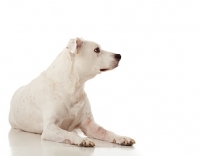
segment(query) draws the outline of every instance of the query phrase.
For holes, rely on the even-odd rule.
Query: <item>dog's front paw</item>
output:
[[[136,143],[135,142],[133,139],[132,139],[128,137],[118,137],[120,138],[113,139],[113,143],[115,143],[119,144],[123,146],[131,146]]]
[[[94,147],[95,145],[95,143],[87,139],[83,139],[81,143],[78,144],[78,146],[83,147]]]

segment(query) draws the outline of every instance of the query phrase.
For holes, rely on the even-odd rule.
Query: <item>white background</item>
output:
[[[8,123],[8,116],[10,101],[15,90],[21,86],[26,84],[46,69],[66,45],[70,38],[80,37],[97,42],[106,50],[121,54],[122,58],[119,67],[112,71],[104,73],[87,82],[86,89],[91,103],[94,116],[97,122],[106,128],[120,134],[133,137],[137,143],[131,151],[135,155],[140,155],[144,156],[151,155],[157,156],[172,155],[191,155],[195,156],[200,155],[200,43],[200,1],[196,0],[107,0],[48,0],[44,1],[40,0],[16,0],[18,1],[0,0],[0,119],[1,147],[9,147],[9,143],[7,138],[10,127]],[[120,155],[126,155],[124,148]],[[110,155],[106,150],[103,155]]]

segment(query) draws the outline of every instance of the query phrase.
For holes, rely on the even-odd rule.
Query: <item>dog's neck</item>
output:
[[[65,48],[57,57],[53,62],[47,69],[45,72],[45,75],[50,79],[56,83],[60,84],[62,83],[63,85],[64,83],[67,88],[66,89],[72,92],[78,88],[83,88],[85,82],[95,76],[83,76],[83,71],[82,73],[78,67],[77,67],[75,62],[75,58],[73,58],[68,50],[68,49]]]

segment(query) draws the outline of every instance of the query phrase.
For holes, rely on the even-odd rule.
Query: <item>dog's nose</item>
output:
[[[115,54],[115,58],[119,61],[121,59],[121,55],[119,54]]]

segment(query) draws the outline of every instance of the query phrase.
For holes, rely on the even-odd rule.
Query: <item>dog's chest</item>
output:
[[[86,94],[85,93],[82,89],[80,90],[81,89],[77,90],[75,91],[77,92],[72,93],[74,94],[69,95],[70,106],[77,106],[75,107],[79,106],[83,105],[83,104],[85,101]]]
[[[85,93],[83,92],[78,93],[78,92],[74,94],[69,96],[65,103],[65,106],[68,113],[67,113],[69,118],[74,119],[72,118],[76,118],[80,115],[81,115],[83,109],[86,102],[85,97]]]
[[[71,131],[80,124],[81,119],[85,103],[85,102],[84,98],[80,98],[78,95],[78,98],[71,97],[70,100],[70,104],[69,102],[67,106],[66,107],[66,115],[63,121],[62,120],[61,128],[66,130]]]

